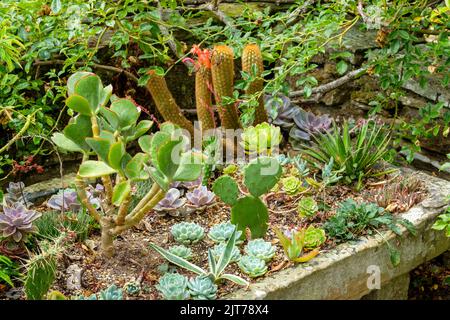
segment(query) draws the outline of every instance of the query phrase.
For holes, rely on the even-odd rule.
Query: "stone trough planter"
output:
[[[418,178],[424,181],[429,193],[425,200],[401,215],[412,222],[417,230],[417,235],[413,236],[402,227],[402,236],[397,236],[391,231],[384,232],[380,235],[365,237],[356,242],[342,244],[331,250],[322,253],[308,263],[301,264],[275,273],[255,283],[251,284],[247,290],[242,289],[224,297],[224,299],[272,299],[276,300],[303,299],[406,299],[409,285],[409,272],[425,262],[447,251],[450,247],[450,239],[445,236],[444,232],[437,231],[430,229],[436,217],[444,211],[447,205],[445,199],[450,193],[450,182],[433,177],[423,173],[418,173]],[[388,247],[383,238],[401,253],[400,265],[394,267],[391,262]],[[403,173],[411,170],[402,169]]]

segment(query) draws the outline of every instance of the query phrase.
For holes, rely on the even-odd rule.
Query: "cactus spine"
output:
[[[257,77],[249,86],[246,91],[246,95],[252,95],[263,90],[263,80],[261,77],[263,70],[263,61],[261,52],[259,47],[255,44],[250,44],[245,46],[243,51],[242,58],[242,70],[247,73],[253,76]],[[268,117],[264,105],[263,95],[261,93],[258,100],[258,105],[255,110],[255,120],[254,124],[259,124],[263,122],[268,122]],[[252,65],[256,65],[256,75],[252,75]]]
[[[147,87],[151,94],[159,112],[163,117],[165,121],[168,121],[178,125],[183,128],[189,131],[189,132],[193,138],[194,134],[194,129],[192,123],[183,115],[181,110],[170,92],[165,81],[164,77],[157,75],[154,70],[149,71],[150,78],[147,83]]]
[[[219,45],[214,47],[211,58],[211,69],[216,103],[223,128],[228,129],[236,129],[240,128],[239,120],[236,108],[234,104],[225,105],[222,101],[223,96],[232,97],[233,95],[234,69],[233,53],[230,47],[223,45]]]
[[[205,66],[200,66],[196,74],[195,84],[196,104],[198,119],[201,123],[201,128],[202,132],[209,129],[214,129],[215,127],[214,113],[212,107],[211,88],[212,86],[211,69]]]

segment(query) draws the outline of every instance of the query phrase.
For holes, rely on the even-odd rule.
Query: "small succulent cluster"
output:
[[[5,200],[7,205],[12,205],[16,203],[25,204],[26,202],[24,198],[24,192],[25,184],[21,181],[17,182],[10,182],[7,188],[6,189],[7,192],[5,196]]]
[[[193,244],[198,242],[204,238],[204,229],[199,224],[192,222],[183,222],[175,224],[171,227],[171,233],[176,241],[186,245]]]
[[[167,250],[171,253],[188,261],[192,259],[192,250],[189,248],[183,245],[174,245],[176,246],[172,246]]]
[[[223,254],[226,248],[226,244],[223,242],[216,244],[211,250],[213,257],[218,261],[219,259]],[[231,262],[238,262],[241,258],[241,254],[239,248],[236,246],[234,246],[232,250],[230,263]]]
[[[83,296],[79,296],[78,295],[77,300],[123,300],[123,290],[114,284],[109,287],[108,288],[103,290],[96,294],[93,294],[87,297]]]
[[[299,202],[297,207],[297,211],[300,217],[304,218],[308,218],[313,217],[318,210],[318,205],[314,198],[310,196],[306,196],[308,197],[303,197]]]
[[[188,286],[189,292],[191,296],[194,300],[212,300],[216,299],[218,286],[208,277],[206,276],[199,276],[192,278],[188,281]]]
[[[140,284],[136,281],[130,281],[124,284],[123,289],[129,296],[137,296],[141,292],[141,288]]]
[[[281,166],[284,166],[291,163],[291,161],[292,161],[290,157],[285,154],[279,154],[277,157],[277,159]]]
[[[186,200],[187,199],[181,198],[180,199],[181,194],[179,190],[175,188],[170,188],[164,198],[153,208],[158,211],[175,210],[179,208],[185,204]]]
[[[73,189],[63,189],[65,190],[60,190],[57,194],[53,195],[47,202],[47,206],[52,209],[59,211],[65,211],[77,212],[82,208],[81,204],[78,200],[77,192]]]
[[[248,275],[252,278],[260,277],[266,273],[268,269],[264,260],[261,259],[254,256],[246,255],[244,255],[240,260],[238,264],[238,265],[242,272],[243,272]]]
[[[325,231],[324,229],[314,227],[314,226],[310,225],[306,230],[304,240],[304,248],[308,249],[312,249],[320,247],[326,240],[326,236]]]
[[[264,260],[266,262],[270,261],[274,256],[276,252],[276,248],[269,242],[267,242],[262,239],[255,239],[250,241],[249,241],[244,250],[247,255],[256,257],[257,258]]]
[[[307,165],[307,161],[303,160],[299,154],[292,159],[292,161],[295,165],[295,167],[298,171],[298,175],[303,178],[307,177],[310,171]]]
[[[288,259],[294,262],[306,262],[310,260],[319,254],[319,250],[315,249],[307,253],[304,253],[305,243],[305,239],[306,229],[290,229],[282,231],[275,229],[275,233],[279,239],[285,253]]]
[[[305,111],[302,108],[293,118],[296,125],[292,127],[289,133],[289,139],[291,143],[294,148],[298,149],[299,144],[303,141],[310,141],[313,134],[324,132],[330,128],[332,122],[331,118],[327,115],[317,116],[310,112]]]
[[[244,131],[241,136],[241,144],[246,152],[251,154],[255,153],[260,154],[271,154],[274,149],[277,148],[282,139],[282,136],[280,132],[280,128],[269,124],[264,122],[255,126],[251,126],[244,129]]]
[[[6,238],[10,238],[17,242],[22,241],[26,239],[27,235],[35,231],[35,227],[33,225],[34,221],[41,216],[41,213],[32,210],[28,210],[26,207],[19,203],[15,204],[17,205],[11,206],[3,206],[3,212],[0,216],[0,227],[1,237]]]
[[[177,273],[166,273],[159,279],[159,283],[155,286],[162,295],[166,300],[185,300],[191,296],[187,287],[188,286],[188,282],[186,277]]]
[[[288,97],[281,95],[277,96],[265,95],[264,97],[265,107],[269,117],[271,123],[284,129],[290,129],[294,124],[294,116],[301,110],[298,106],[292,103]]]
[[[186,197],[189,203],[194,206],[198,208],[200,208],[209,205],[213,202],[215,198],[215,194],[212,192],[208,190],[206,186],[198,186],[198,187],[193,190],[194,191],[188,192],[186,193]]]
[[[214,225],[210,230],[208,233],[208,237],[212,240],[217,243],[226,242],[228,241],[233,232],[236,227],[235,225],[228,221],[229,222],[223,222],[219,224]],[[240,238],[242,234],[242,232],[237,230],[236,234],[236,238]]]
[[[289,195],[295,195],[304,190],[304,187],[302,186],[302,182],[298,177],[294,176],[288,176],[286,177],[281,179],[282,189]]]

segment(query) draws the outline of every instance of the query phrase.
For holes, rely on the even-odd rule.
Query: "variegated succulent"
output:
[[[262,239],[256,239],[249,241],[244,250],[247,255],[256,257],[257,258],[261,259],[267,262],[271,260],[274,256],[276,252],[276,247],[274,246],[269,242],[267,242]]]
[[[33,224],[33,220],[34,221],[41,216],[41,213],[32,210],[28,210],[26,207],[19,203],[14,206],[3,206],[3,212],[0,216],[0,230],[2,238],[12,238],[15,242],[19,242],[25,239],[27,235],[35,231]]]
[[[223,242],[217,244],[211,249],[212,251],[213,257],[218,261],[220,257],[224,252],[226,248],[226,244]],[[241,254],[239,248],[236,246],[234,246],[232,250],[231,258],[230,262],[236,262],[240,260],[241,256]]]
[[[198,187],[193,190],[194,191],[188,192],[186,193],[186,197],[189,203],[195,207],[199,208],[202,207],[209,205],[213,202],[215,198],[215,194],[212,192],[208,190],[206,186],[198,186]]]
[[[171,228],[171,233],[176,241],[186,245],[196,243],[204,238],[204,229],[199,224],[192,222],[183,222],[175,224]]]
[[[260,277],[266,273],[268,269],[264,260],[261,259],[253,256],[245,255],[240,259],[238,265],[242,272],[243,272],[252,278]]]

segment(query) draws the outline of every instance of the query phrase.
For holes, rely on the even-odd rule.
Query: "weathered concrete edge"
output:
[[[414,173],[425,182],[429,195],[423,202],[401,215],[412,222],[417,228],[417,237],[412,236],[402,227],[402,236],[397,236],[391,231],[384,232],[380,235],[361,238],[356,244],[344,243],[329,251],[321,254],[309,262],[276,273],[250,285],[247,290],[241,289],[222,298],[224,299],[242,299],[246,300],[267,299],[359,299],[371,291],[367,285],[369,276],[368,267],[372,266],[379,267],[381,274],[381,288],[391,280],[409,272],[419,265],[441,254],[450,248],[450,239],[445,237],[445,233],[430,229],[437,216],[444,211],[447,206],[445,199],[450,193],[450,182],[436,178],[426,174],[402,168],[403,173]],[[401,263],[394,268],[390,261],[389,251],[383,237],[401,253]]]

